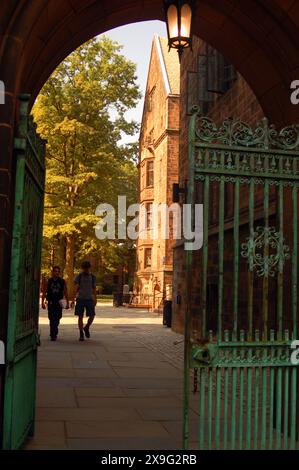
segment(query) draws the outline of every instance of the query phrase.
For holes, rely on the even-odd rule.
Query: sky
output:
[[[122,52],[130,60],[137,64],[137,82],[139,85],[142,93],[142,97],[137,106],[134,110],[130,110],[127,114],[127,118],[131,120],[132,119],[138,122],[141,122],[143,107],[143,102],[147,79],[152,41],[154,35],[167,36],[166,26],[164,22],[158,21],[147,21],[149,22],[136,23],[120,27],[107,32],[104,34],[124,46]],[[121,143],[129,143],[138,139],[138,135],[133,137],[127,136],[122,139]]]

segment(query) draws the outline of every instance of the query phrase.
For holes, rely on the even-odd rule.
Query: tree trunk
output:
[[[71,298],[73,297],[74,285],[74,252],[75,238],[74,234],[73,234],[66,236],[66,256],[64,274],[65,282],[66,280],[69,296]]]
[[[50,260],[50,265],[51,269],[54,267],[55,263],[55,248],[54,244],[51,245]]]
[[[59,259],[61,271],[61,272],[64,276],[64,272],[66,263],[66,240],[65,236],[60,235],[59,240]]]

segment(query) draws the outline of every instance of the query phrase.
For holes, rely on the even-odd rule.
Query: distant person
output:
[[[86,338],[90,338],[90,327],[94,321],[95,313],[95,307],[97,303],[96,286],[96,278],[91,272],[91,265],[89,261],[84,261],[81,266],[83,271],[75,278],[75,301],[76,299],[75,315],[78,316],[78,326],[80,335],[79,338],[80,341],[84,341],[84,333]],[[85,310],[88,318],[86,326],[83,326],[83,319]]]
[[[57,341],[59,323],[62,317],[62,312],[64,305],[64,298],[65,300],[65,308],[68,309],[69,307],[69,301],[67,287],[65,280],[60,276],[60,266],[54,266],[52,270],[52,277],[48,279],[48,280],[44,287],[42,294],[42,308],[46,310],[45,299],[47,300],[48,308],[48,316],[50,324],[50,335],[51,341]]]

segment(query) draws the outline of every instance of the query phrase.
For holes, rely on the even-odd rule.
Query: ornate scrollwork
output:
[[[269,141],[273,146],[273,147],[285,150],[298,150],[299,144],[299,125],[294,125],[284,128],[278,132],[272,124],[269,129],[268,136],[269,134]]]
[[[275,274],[279,269],[280,265],[285,263],[286,260],[290,258],[289,247],[284,244],[284,239],[281,239],[280,233],[276,232],[275,227],[264,227],[258,226],[251,237],[247,238],[246,242],[241,245],[242,250],[240,255],[248,260],[248,262],[250,271],[256,270],[257,276],[262,277],[275,276]]]
[[[193,112],[197,114],[197,124],[195,133],[195,137],[199,143],[204,143],[212,145],[221,144],[231,146],[256,147],[263,149],[267,149],[271,148],[285,150],[299,150],[299,125],[293,125],[278,131],[274,125],[269,125],[268,120],[264,118],[261,124],[254,128],[248,124],[238,119],[226,118],[219,127],[211,118],[201,116],[197,108]]]

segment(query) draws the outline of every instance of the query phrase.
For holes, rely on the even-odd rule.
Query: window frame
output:
[[[147,159],[146,166],[146,176],[145,180],[146,188],[153,187],[154,185],[154,160],[152,159],[148,160]],[[149,168],[150,163],[152,165],[152,169],[150,171]],[[151,184],[150,184],[149,180],[150,182],[149,174],[151,174]]]
[[[152,247],[145,247],[144,250],[144,269],[151,269],[152,267]],[[147,260],[150,259],[150,264],[147,263]],[[147,254],[150,253],[150,255],[148,258]]]

